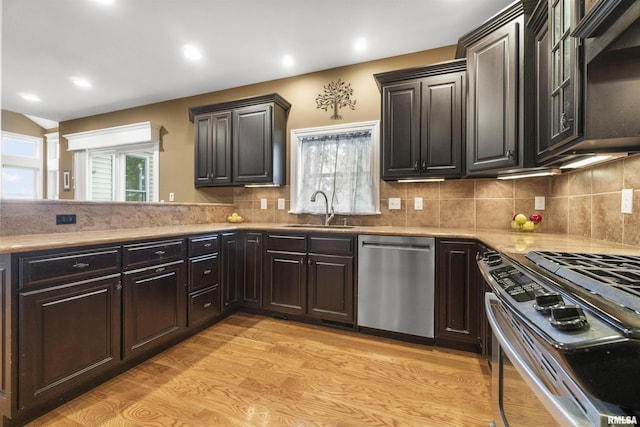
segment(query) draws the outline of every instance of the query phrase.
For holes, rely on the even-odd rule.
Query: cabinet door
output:
[[[478,324],[480,304],[480,296],[477,267],[475,260],[476,251],[476,243],[471,241],[438,241],[436,279],[436,345],[477,352],[479,348],[478,338],[480,333]]]
[[[549,55],[551,75],[547,97],[550,103],[550,137],[549,148],[553,150],[572,141],[580,136],[580,116],[578,108],[580,106],[581,90],[579,84],[579,50],[578,39],[570,35],[578,20],[579,6],[577,0],[551,0],[549,4]]]
[[[347,256],[335,256],[312,254],[309,258],[308,287],[309,297],[309,313],[311,317],[348,323],[353,323],[353,287],[354,283],[353,276],[353,257]]]
[[[120,324],[121,312],[120,273],[106,277],[25,292],[19,293],[19,381],[18,408],[23,409],[43,403],[106,372],[120,363]]]
[[[306,314],[307,298],[306,274],[307,274],[306,254],[302,253],[296,253],[272,251],[267,251],[266,258],[265,292],[264,308],[283,313],[296,314]]]
[[[267,183],[273,181],[272,124],[273,105],[265,104],[235,110],[233,114],[233,181],[237,183]]]
[[[213,114],[199,116],[194,117],[194,134],[195,171],[194,180],[195,186],[207,185],[211,183],[211,164],[213,155],[213,151],[212,138],[213,140],[212,130]]]
[[[382,91],[382,179],[393,179],[401,177],[414,176],[419,174],[420,160],[420,87],[420,80],[410,82],[385,86]]]
[[[549,60],[550,54],[550,46],[546,2],[540,3],[542,17],[537,20],[538,28],[534,28],[535,34],[535,53],[536,75],[536,156],[537,160],[543,160],[548,157],[548,153],[551,141],[550,126],[550,77],[551,73]]]
[[[240,258],[241,242],[239,234],[235,233],[227,233],[222,235],[221,240],[221,255],[222,269],[221,273],[222,309],[229,309],[235,306],[239,301],[238,283],[241,277],[240,262]]]
[[[194,118],[195,138],[195,185],[198,186],[228,184],[231,182],[231,112],[223,112],[221,113],[205,114]]]
[[[520,18],[497,29],[483,39],[469,47],[467,51],[469,92],[468,97],[467,142],[467,170],[471,172],[498,169],[518,165],[518,157],[519,106],[518,99],[519,73],[519,33],[522,19]]]
[[[243,304],[251,306],[262,306],[263,268],[263,254],[262,233],[248,232],[243,235],[243,251],[242,262],[243,266],[242,271],[243,275],[242,280],[242,288]]]
[[[465,73],[452,73],[443,75],[430,77],[422,81],[422,114],[420,167],[421,173],[433,176],[462,176],[464,167],[463,163],[462,150],[463,146],[464,112],[466,105],[463,99]]]
[[[124,336],[124,357],[127,359],[157,348],[171,340],[178,337],[185,327],[186,309],[185,299],[186,291],[185,269],[183,261],[160,265],[124,274],[124,298],[123,302],[124,318],[123,332]]]

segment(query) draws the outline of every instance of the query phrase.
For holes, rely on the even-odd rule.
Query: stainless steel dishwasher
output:
[[[358,326],[402,333],[423,337],[434,338],[435,239],[422,237],[377,236],[360,235],[358,239]]]

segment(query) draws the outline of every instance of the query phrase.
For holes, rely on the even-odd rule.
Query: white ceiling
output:
[[[477,26],[509,4],[512,0],[114,0],[112,5],[101,4],[95,0],[2,0],[2,108],[56,121],[61,121],[254,83],[454,44],[460,36]],[[181,48],[188,43],[201,47],[204,57],[198,62],[186,62]],[[73,75],[88,78],[93,86],[89,89],[78,88],[69,80]],[[354,52],[353,43],[359,36],[368,39],[365,52]],[[282,66],[282,56],[290,54],[296,63],[288,69]],[[18,93],[34,93],[41,102],[26,102]]]

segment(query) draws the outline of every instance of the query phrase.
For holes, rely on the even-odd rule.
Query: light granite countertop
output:
[[[36,234],[0,237],[0,254],[17,253],[37,250],[56,249],[89,245],[94,245],[163,238],[238,230],[277,231],[292,233],[313,232],[345,234],[394,235],[420,236],[442,238],[476,239],[497,250],[508,255],[522,254],[534,250],[543,250],[640,255],[640,247],[631,246],[561,234],[555,234],[540,232],[516,232],[509,230],[491,230],[455,228],[377,226],[373,227],[357,226],[346,228],[337,227],[327,228],[310,226],[294,227],[279,223],[245,223],[241,224],[219,223],[186,225],[64,233]]]

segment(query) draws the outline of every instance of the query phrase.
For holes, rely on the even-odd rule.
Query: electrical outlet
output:
[[[389,198],[388,203],[389,201],[389,210],[397,210],[401,209],[401,199],[399,198]]]
[[[56,217],[56,225],[76,224],[76,214],[57,214]]]
[[[277,203],[279,204],[277,205],[279,210],[284,210],[285,208],[285,199],[283,198],[278,198]]]
[[[624,189],[622,190],[621,213],[628,214],[632,214],[633,210],[633,189]]]
[[[534,209],[539,211],[541,210],[545,210],[545,197],[543,196],[535,196],[534,201]]]
[[[414,200],[414,210],[423,210],[423,198],[421,197],[415,197]]]
[[[262,198],[261,200],[260,198],[260,209],[265,210],[267,209],[267,200],[266,198]]]
[[[175,194],[172,192],[170,192],[169,195],[169,200],[170,202],[174,202],[175,200]]]

